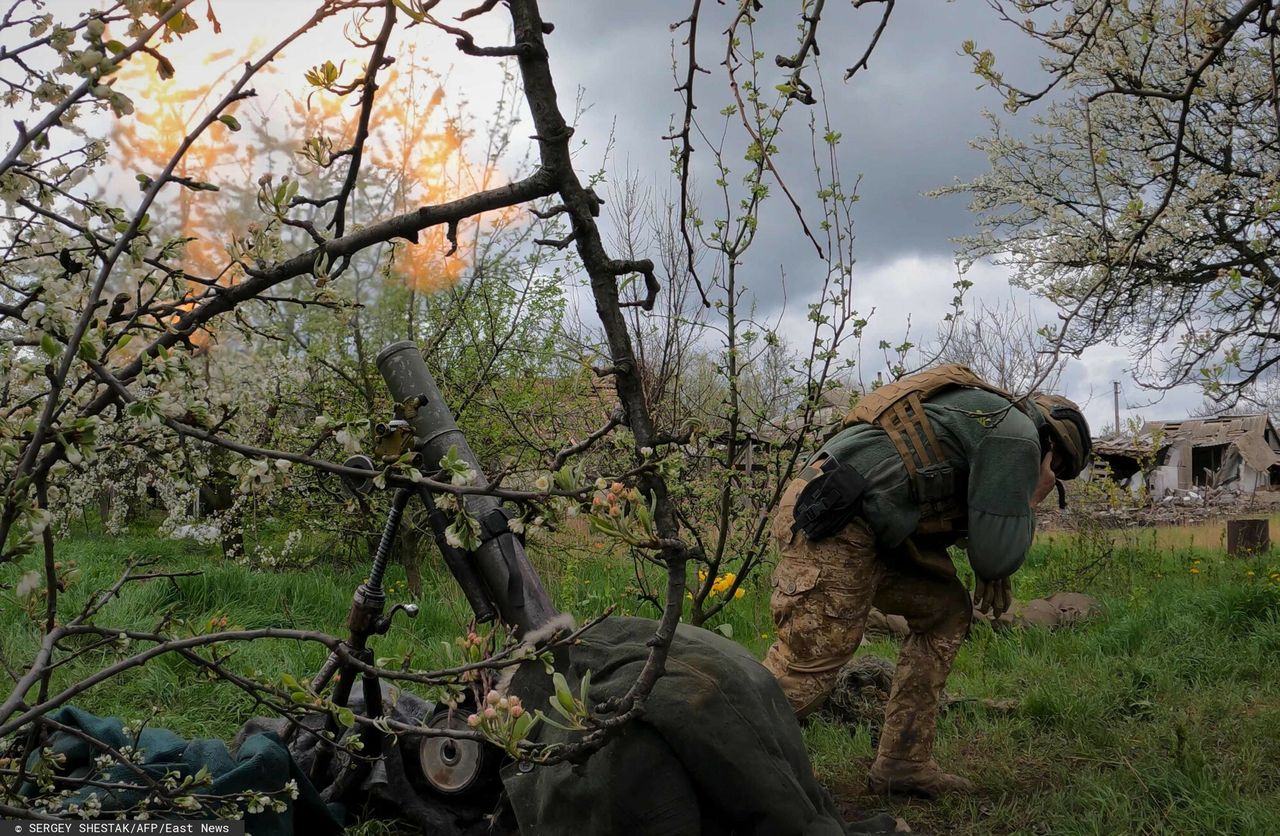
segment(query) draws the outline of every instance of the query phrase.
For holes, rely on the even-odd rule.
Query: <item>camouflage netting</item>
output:
[[[824,708],[826,714],[843,722],[872,729],[874,739],[883,722],[884,712],[895,668],[894,662],[881,656],[860,654],[838,671],[834,688]]]
[[[510,807],[493,827],[479,815],[476,799],[463,802],[419,793],[394,746],[360,786],[352,786],[345,800],[355,808],[368,801],[381,802],[427,832],[443,834],[518,833],[554,836],[625,833],[641,836],[826,836],[902,832],[900,823],[886,813],[847,823],[831,796],[814,778],[799,725],[777,682],[745,648],[709,631],[680,624],[672,644],[666,672],[650,693],[645,713],[584,762],[537,766],[507,762],[483,812]],[[555,650],[555,664],[576,694],[587,671],[591,672],[589,704],[595,706],[626,693],[647,658],[655,621],[612,616],[591,628],[571,647]],[[551,681],[541,661],[520,664],[508,688],[530,706],[545,706],[552,697]],[[419,722],[435,708],[408,692],[386,692],[393,718],[408,724]],[[299,735],[291,750],[302,769],[309,769],[315,756],[313,735]],[[580,735],[542,723],[530,737],[541,742],[574,742]],[[285,732],[282,720],[258,719],[244,730]],[[330,773],[340,772],[346,761],[336,758]],[[357,693],[350,706],[364,711]]]

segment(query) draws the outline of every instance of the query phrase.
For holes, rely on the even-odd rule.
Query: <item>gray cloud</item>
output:
[[[845,84],[844,68],[858,60],[878,20],[878,6],[855,11],[846,3],[828,3],[820,31],[825,100],[833,127],[844,135],[838,156],[846,184],[861,176],[855,226],[860,285],[854,303],[862,312],[877,308],[862,361],[866,378],[882,367],[874,347],[880,339],[900,339],[909,315],[915,340],[931,337],[953,293],[953,238],[975,230],[963,198],[928,199],[921,193],[984,172],[988,163],[969,143],[988,129],[983,110],[1000,110],[999,96],[980,86],[960,48],[966,38],[994,51],[1001,71],[1030,87],[1039,80],[1039,56],[1034,43],[979,2],[900,3],[867,68]],[[590,109],[579,122],[579,138],[586,138],[588,167],[598,160],[611,129],[615,138],[612,169],[650,173],[663,184],[670,166],[665,134],[669,116],[682,106],[672,89],[670,23],[688,14],[688,2],[602,3],[548,0],[543,8],[558,27],[549,44],[562,99],[581,86]],[[762,309],[775,311],[792,340],[804,340],[803,305],[817,285],[820,263],[778,194],[761,217],[761,231],[744,270]],[[1132,380],[1128,355],[1119,348],[1101,345],[1069,363],[1060,389],[1081,403],[1095,428],[1112,423],[1111,380],[1123,381],[1122,417],[1177,417],[1199,404],[1199,392],[1186,387],[1165,396],[1140,390]],[[698,77],[700,116],[707,120],[728,101],[721,65],[729,7],[705,2],[698,59],[713,75]],[[769,87],[785,78],[782,70],[772,67],[772,55],[794,51],[798,4],[767,3],[755,29],[757,47],[767,55]],[[779,143],[785,179],[804,197],[812,193],[812,177],[802,164],[807,155],[805,117],[798,113]],[[973,294],[987,299],[1010,294],[1003,272],[987,266]],[[708,160],[695,157],[695,173],[706,183]],[[1054,322],[1053,306],[1037,300],[1044,322]],[[1014,132],[1029,130],[1024,116],[1013,119]],[[779,276],[787,275],[785,315]]]
[[[996,51],[999,64],[1021,79],[1033,77],[1036,57],[1027,39],[999,20],[984,5],[972,3],[904,3],[899,5],[867,69],[845,84],[843,70],[860,56],[878,19],[878,6],[855,11],[846,4],[828,4],[820,31],[826,100],[833,126],[844,134],[839,156],[846,182],[861,174],[861,202],[856,221],[859,259],[867,266],[880,265],[904,254],[951,255],[951,238],[974,229],[963,200],[925,198],[922,192],[981,172],[986,161],[968,146],[972,138],[986,131],[981,109],[999,107],[992,91],[978,89],[967,58],[959,52],[966,37]],[[582,85],[592,110],[580,122],[580,135],[599,150],[615,123],[618,154],[624,163],[664,178],[669,166],[665,134],[668,115],[682,107],[672,88],[669,23],[687,14],[688,3],[582,3],[548,2],[546,15],[558,25],[551,42],[557,78],[563,92]],[[714,113],[727,102],[722,61],[729,8],[704,3],[698,60],[714,73],[699,77],[699,116],[714,126]],[[763,86],[783,81],[785,72],[772,66],[772,55],[794,51],[798,4],[769,3],[755,27],[758,48],[767,55]],[[811,179],[803,165],[807,150],[806,114],[795,114],[780,143],[785,176],[798,192],[812,194]],[[769,211],[759,250],[769,253],[758,261],[784,263],[799,229],[782,208],[780,194]],[[695,170],[708,181],[706,153]],[[803,276],[803,261],[788,273]]]

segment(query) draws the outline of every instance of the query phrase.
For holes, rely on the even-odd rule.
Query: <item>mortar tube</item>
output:
[[[431,492],[425,488],[420,488],[419,494],[426,508],[435,543],[448,569],[463,592],[475,616],[477,623],[488,623],[498,617],[483,581],[476,573],[474,564],[470,555],[448,544],[445,533],[448,523],[445,513],[439,509]]]
[[[521,635],[547,625],[559,615],[520,542],[506,526],[506,515],[497,497],[472,494],[458,497],[470,515],[482,524],[481,543],[473,554],[475,564],[501,619]],[[434,469],[451,448],[483,479],[483,470],[443,398],[415,343],[403,341],[388,346],[379,353],[375,362],[393,398],[398,402],[417,396],[421,402],[411,423],[416,433],[416,445],[428,469]]]

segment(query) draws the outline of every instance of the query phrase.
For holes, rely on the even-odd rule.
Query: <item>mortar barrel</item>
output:
[[[481,577],[502,619],[520,634],[542,627],[559,615],[520,542],[506,526],[506,513],[496,497],[474,494],[458,497],[466,509],[481,525],[481,543],[472,556]],[[397,403],[416,396],[422,401],[411,423],[415,430],[417,448],[422,455],[425,469],[433,472],[451,448],[456,448],[458,456],[475,470],[482,482],[485,478],[479,462],[456,423],[416,345],[408,340],[385,347],[376,358],[376,365]]]

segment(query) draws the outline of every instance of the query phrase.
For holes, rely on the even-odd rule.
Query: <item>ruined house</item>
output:
[[[1280,435],[1267,415],[1240,415],[1169,421],[1147,421],[1134,437],[1100,439],[1095,444],[1094,451],[1097,458],[1109,466],[1113,479],[1132,489],[1146,487],[1157,498],[1177,490],[1211,487],[1246,492],[1280,487]]]

